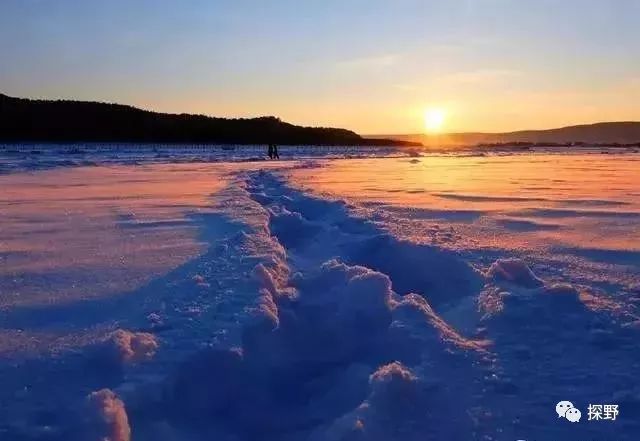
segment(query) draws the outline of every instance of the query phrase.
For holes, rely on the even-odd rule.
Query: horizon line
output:
[[[324,128],[345,129],[353,132],[363,137],[371,136],[375,137],[396,136],[418,136],[435,138],[444,136],[459,135],[495,135],[514,134],[524,132],[529,132],[559,130],[569,128],[590,126],[602,124],[623,123],[640,123],[640,120],[617,120],[574,123],[561,126],[542,128],[529,128],[504,131],[483,131],[479,130],[456,131],[436,133],[417,132],[411,133],[363,133],[343,126],[319,125],[306,125],[309,123],[294,123],[284,119],[274,114],[269,115],[241,116],[220,116],[204,113],[179,112],[173,111],[169,112],[152,109],[137,105],[124,103],[115,101],[101,101],[94,99],[27,97],[10,95],[1,91],[0,94],[9,98],[20,99],[46,101],[66,101],[92,103],[125,106],[148,112],[160,114],[200,116],[223,119],[248,119],[275,118],[285,123],[309,127]]]

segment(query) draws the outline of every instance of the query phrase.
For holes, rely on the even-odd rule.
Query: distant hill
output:
[[[456,145],[465,146],[481,144],[512,143],[522,142],[527,143],[573,143],[578,142],[602,144],[607,143],[615,143],[626,144],[640,142],[640,122],[627,121],[629,122],[605,122],[582,125],[577,125],[545,130],[528,130],[500,133],[480,133],[476,132],[462,133],[453,133],[434,135],[417,134],[413,135],[383,135],[379,137],[408,141],[420,142],[426,145]]]
[[[135,142],[168,143],[262,144],[271,142],[279,144],[304,145],[414,145],[401,140],[366,139],[351,131],[337,128],[322,128],[295,126],[272,116],[246,119],[229,119],[187,114],[171,114],[152,112],[125,105],[93,102],[58,100],[36,100],[15,98],[0,94],[0,142]]]

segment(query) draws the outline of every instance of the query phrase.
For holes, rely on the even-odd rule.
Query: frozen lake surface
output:
[[[581,154],[437,155],[408,157],[395,151],[330,150],[321,155],[300,154],[292,161],[276,162],[249,160],[259,149],[233,163],[199,154],[160,157],[93,154],[91,166],[63,163],[69,153],[4,153],[0,184],[0,439],[126,440],[483,440],[636,439],[640,429],[640,356],[637,349],[640,328],[640,156],[636,154]],[[618,404],[617,421],[587,421],[589,404]],[[583,413],[580,423],[557,417],[556,403],[567,400]],[[38,165],[24,161],[25,156],[50,155]]]
[[[0,144],[0,174],[18,171],[67,167],[106,165],[132,165],[147,164],[231,162],[261,161],[266,158],[267,148],[263,145],[195,145],[181,144],[177,145],[149,144],[14,144],[4,145]],[[280,146],[279,150],[281,157],[290,159],[319,158],[372,157],[405,156],[396,147],[338,146]]]

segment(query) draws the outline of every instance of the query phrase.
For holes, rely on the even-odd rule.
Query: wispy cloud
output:
[[[336,65],[338,69],[345,70],[357,70],[378,69],[392,66],[398,63],[402,57],[400,54],[394,53],[366,57],[362,57],[339,61]]]
[[[508,69],[478,69],[474,70],[456,72],[443,76],[441,80],[442,82],[452,84],[486,84],[499,82],[517,77],[522,74],[520,71]]]
[[[431,74],[429,79],[415,82],[399,83],[393,85],[392,87],[397,90],[403,92],[424,92],[436,89],[443,90],[454,90],[461,87],[468,86],[498,86],[503,84],[508,81],[522,77],[524,73],[516,70],[508,69],[475,69],[477,70],[458,71],[440,74]]]

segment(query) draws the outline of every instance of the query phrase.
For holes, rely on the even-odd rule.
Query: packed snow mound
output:
[[[503,290],[499,287],[493,286],[488,286],[478,295],[478,309],[482,315],[482,319],[485,320],[503,313],[505,306],[505,298],[512,295],[510,292]]]
[[[278,292],[282,274],[277,271],[278,268],[273,267],[269,268],[262,263],[260,263],[254,267],[252,274],[253,278],[257,281],[262,288],[263,289],[272,294]]]
[[[541,286],[545,283],[535,275],[523,260],[513,258],[515,259],[500,259],[496,261],[491,265],[486,274],[487,279],[496,282],[503,282],[505,281],[526,288],[536,288]]]
[[[569,298],[578,299],[579,297],[579,291],[573,286],[569,284],[565,283],[559,283],[557,284],[552,284],[548,286],[545,286],[544,292],[547,294],[557,296],[564,296]]]
[[[506,289],[500,286],[487,286],[480,294],[478,298],[478,305],[484,320],[502,315],[516,321],[521,320],[528,321],[534,314],[538,321],[544,320],[556,320],[560,314],[571,313],[579,314],[587,313],[588,306],[583,302],[577,289],[569,284],[557,285],[545,286],[533,289]]]
[[[262,288],[255,307],[250,309],[249,315],[242,328],[242,343],[244,348],[253,355],[262,353],[264,357],[268,357],[267,353],[273,349],[274,344],[272,334],[280,327],[280,312],[272,294],[266,289]]]
[[[332,290],[337,286],[344,286],[354,277],[372,272],[369,268],[357,265],[350,266],[343,263],[336,259],[331,259],[321,265],[319,270],[311,277],[305,276],[300,273],[294,274],[291,284],[300,290],[309,293],[305,298],[306,301],[323,301],[324,297],[318,297],[325,293],[329,297],[333,297]]]
[[[268,290],[262,289],[261,288],[258,300],[258,305],[254,313],[254,317],[258,318],[261,323],[270,331],[276,329],[279,325],[278,308],[274,301],[273,296]]]
[[[387,276],[363,267],[352,267],[334,260],[326,263],[318,270],[305,276],[299,274],[291,279],[291,286],[282,288],[295,291],[295,295],[282,295],[282,289],[271,294],[271,300],[263,291],[257,314],[268,325],[258,326],[255,318],[243,330],[243,342],[249,358],[253,360],[256,351],[275,365],[294,363],[326,363],[351,362],[359,353],[374,351],[373,347],[379,344],[391,321],[391,282]]]
[[[378,441],[413,439],[419,432],[424,439],[424,433],[417,428],[424,423],[420,414],[425,412],[427,396],[419,378],[403,364],[398,362],[393,362],[386,365],[381,366],[370,376],[368,397],[357,408],[325,427],[319,429],[311,437],[312,441],[324,440],[329,441],[365,440]]]
[[[252,277],[258,284],[259,288],[263,289],[270,293],[273,296],[286,296],[294,294],[285,288],[287,284],[290,272],[290,269],[284,260],[277,256],[272,256],[271,261],[257,264],[252,271]]]
[[[392,313],[393,320],[391,334],[394,338],[394,347],[399,348],[412,344],[413,350],[410,345],[407,353],[421,354],[420,348],[427,348],[431,351],[444,350],[470,350],[484,352],[483,344],[461,336],[458,332],[439,316],[422,296],[411,293],[394,302]]]
[[[250,383],[244,364],[244,359],[242,350],[235,348],[227,350],[221,350],[207,349],[196,354],[184,362],[173,376],[169,379],[164,395],[165,406],[170,413],[170,418],[181,420],[202,421],[223,413],[237,411],[243,406],[243,402],[250,393]]]
[[[549,303],[551,303],[556,309],[565,311],[570,310],[579,311],[588,306],[582,300],[579,290],[571,284],[563,283],[546,285],[542,288],[541,293]]]
[[[485,318],[492,317],[506,313],[513,318],[524,318],[531,313],[530,308],[537,308],[537,315],[540,319],[542,313],[556,315],[561,312],[573,311],[578,313],[585,310],[585,305],[577,288],[567,283],[547,283],[536,276],[530,268],[520,259],[502,259],[493,263],[486,274],[488,283],[478,297],[478,305]]]
[[[314,270],[304,274],[299,273],[287,281],[274,282],[268,267],[260,264],[254,274],[261,274],[264,285],[242,328],[242,349],[207,349],[187,360],[167,384],[162,407],[169,413],[165,416],[169,422],[212,425],[242,438],[279,439],[305,439],[312,434],[320,439],[338,439],[346,433],[341,427],[357,426],[373,440],[399,439],[395,435],[421,419],[415,412],[424,412],[425,406],[415,404],[425,396],[417,375],[406,366],[419,366],[419,361],[428,360],[434,365],[433,355],[448,352],[447,347],[457,345],[461,350],[466,342],[436,314],[424,298],[414,294],[402,297],[394,293],[389,276],[362,266],[351,266],[337,260],[329,260]],[[406,332],[395,332],[401,326]]]
[[[400,240],[388,234],[381,234],[356,243],[350,243],[345,252],[347,262],[363,265],[390,276],[393,281],[394,288],[399,294],[418,293],[422,295],[435,307],[458,300],[463,297],[476,294],[482,286],[481,276],[455,253],[431,245],[417,244]]]
[[[91,436],[89,439],[92,441],[129,441],[131,436],[131,431],[127,415],[124,404],[110,389],[104,389],[91,393],[87,398],[87,402],[89,410],[89,424]]]
[[[394,407],[404,407],[403,402],[410,398],[415,390],[415,384],[417,377],[406,367],[397,361],[392,363],[382,366],[370,376],[371,394],[369,400],[372,404],[383,406],[390,404]]]
[[[360,325],[369,324],[373,327],[378,326],[388,325],[390,317],[389,304],[391,293],[391,282],[388,276],[370,270],[368,273],[355,276],[350,279],[347,283],[340,307],[339,316],[348,321],[353,321],[353,325]]]
[[[141,332],[133,332],[121,329],[118,329],[110,335],[110,337],[101,345],[103,354],[100,354],[113,363],[122,365],[131,364],[147,361],[153,358],[159,346],[158,342],[153,334]]]
[[[310,312],[317,307],[331,313],[329,317],[318,317],[332,322],[335,320],[347,327],[359,325],[366,329],[385,328],[390,322],[391,281],[388,276],[361,266],[349,266],[336,260],[330,260],[321,266],[320,271],[308,277],[299,277],[293,280],[292,284],[300,291],[300,307]]]
[[[334,259],[326,262],[316,271],[305,275],[297,274],[290,280],[291,288],[297,292],[295,296],[268,295],[264,290],[243,331],[243,344],[248,360],[259,360],[272,366],[295,363],[313,365],[322,361],[332,363],[354,363],[363,355],[380,359],[391,357],[412,365],[420,362],[425,354],[448,351],[483,351],[481,345],[475,341],[464,338],[438,315],[424,298],[416,294],[398,296],[392,289],[391,280],[386,275],[362,266],[351,266]]]
[[[330,221],[348,216],[348,210],[349,204],[344,200],[327,200],[320,198],[310,197],[306,194],[297,192],[288,188],[280,182],[278,184],[283,191],[290,192],[290,197],[281,197],[280,201],[287,209],[301,213],[306,219],[319,222]]]
[[[504,409],[505,417],[533,421],[538,414],[530,391],[540,388],[541,392],[548,396],[549,384],[553,384],[553,394],[558,397],[571,396],[573,402],[584,403],[591,402],[594,396],[601,396],[603,401],[609,401],[613,391],[626,390],[635,380],[628,367],[637,362],[637,331],[624,324],[630,318],[620,311],[616,302],[596,289],[585,289],[576,285],[544,282],[520,261],[511,259],[506,266],[504,261],[495,262],[488,273],[488,282],[478,299],[479,310],[484,314],[481,321],[483,334],[490,342],[497,369],[495,375],[490,376],[486,384],[487,389],[502,396],[512,397],[517,405]],[[595,434],[604,439],[612,437],[605,427],[577,427],[559,426],[556,438],[576,436],[587,438]],[[549,421],[542,420],[527,429],[543,440],[549,433],[550,416]]]
[[[286,208],[277,206],[269,209],[270,221],[270,227],[273,234],[277,236],[280,242],[287,248],[294,248],[306,242],[318,233],[322,228],[320,225],[310,221],[303,217],[302,214],[296,211],[290,211]]]
[[[146,394],[147,404],[160,412],[160,421],[170,427],[208,427],[208,433],[221,433],[220,439],[306,439],[312,433],[322,433],[318,439],[349,439],[344,437],[332,438],[327,430],[334,434],[342,422],[350,420],[348,436],[366,435],[365,439],[380,440],[400,439],[396,434],[414,426],[422,417],[415,412],[427,410],[422,386],[412,387],[421,380],[407,367],[408,354],[396,358],[397,334],[393,334],[392,320],[421,334],[438,335],[412,347],[411,351],[424,352],[424,359],[442,347],[440,335],[451,332],[423,298],[414,294],[401,298],[393,292],[390,279],[385,275],[362,266],[350,266],[336,260],[330,260],[310,274],[296,276],[290,282],[293,287],[271,282],[272,291],[262,287],[243,328],[242,349],[206,349],[188,359],[152,394]],[[115,332],[113,341],[135,353],[137,333]],[[132,410],[149,408],[127,398]],[[296,290],[296,296],[281,295],[286,290]]]

